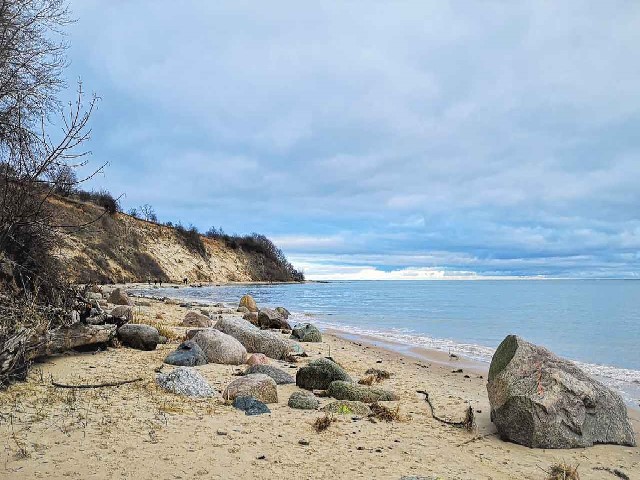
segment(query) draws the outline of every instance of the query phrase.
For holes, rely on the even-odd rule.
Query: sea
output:
[[[350,281],[312,282],[297,284],[242,284],[178,288],[139,288],[133,292],[146,296],[178,298],[186,301],[207,303],[222,302],[235,307],[243,294],[251,294],[260,306],[284,306],[293,314],[290,323],[311,321],[321,328],[341,331],[348,336],[365,336],[387,342],[389,346],[420,347],[448,352],[488,366],[495,349],[507,334],[516,334],[575,362],[586,371],[621,393],[628,404],[638,407],[640,400],[640,280],[440,280],[436,281]]]

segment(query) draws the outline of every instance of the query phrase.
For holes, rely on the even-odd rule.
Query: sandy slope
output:
[[[223,403],[222,399],[197,400],[170,395],[154,387],[154,370],[175,344],[162,345],[153,353],[120,348],[92,354],[70,354],[51,359],[33,369],[27,382],[0,393],[0,436],[3,440],[0,478],[13,479],[52,478],[220,479],[239,478],[273,479],[366,478],[400,478],[403,474],[452,479],[543,479],[547,468],[559,459],[579,465],[582,480],[617,478],[597,467],[618,468],[633,478],[640,478],[640,449],[607,445],[568,451],[533,450],[498,440],[489,419],[484,372],[451,373],[462,364],[438,356],[433,362],[404,356],[360,342],[354,342],[326,334],[324,344],[308,344],[310,359],[331,354],[357,379],[370,367],[384,368],[394,375],[381,385],[399,393],[403,422],[383,423],[343,416],[325,432],[316,434],[311,424],[321,413],[289,409],[286,403],[295,386],[278,386],[280,402],[271,406],[272,414],[251,418]],[[460,418],[468,400],[479,411],[477,432],[473,434],[440,423],[431,418],[427,404],[416,390],[430,391],[438,415]],[[137,316],[176,325],[186,311],[175,305],[154,303],[149,307],[137,307]],[[145,380],[125,386],[92,390],[63,390],[52,387],[49,379],[71,383],[94,382],[141,377]],[[197,367],[216,389],[223,390],[238,367],[218,365]],[[290,364],[280,363],[289,373],[296,373]],[[640,423],[634,418],[636,432]],[[309,446],[298,443],[308,439]]]

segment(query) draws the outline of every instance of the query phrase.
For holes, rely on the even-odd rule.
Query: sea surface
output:
[[[640,400],[640,281],[630,280],[502,280],[494,281],[340,281],[325,283],[214,286],[198,288],[156,288],[138,289],[136,293],[159,297],[163,296],[207,303],[222,302],[235,306],[242,295],[249,292],[261,306],[284,306],[293,313],[292,321],[311,321],[320,326],[359,335],[366,335],[401,344],[445,351],[488,364],[495,349],[507,334],[517,334],[534,343],[545,346],[561,356],[575,361],[588,372],[621,392],[627,401],[637,407]]]

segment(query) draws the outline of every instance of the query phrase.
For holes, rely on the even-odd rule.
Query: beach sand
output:
[[[290,409],[286,404],[296,385],[278,386],[279,403],[269,405],[272,414],[250,417],[223,402],[220,395],[212,399],[195,399],[166,393],[155,386],[155,369],[161,366],[165,356],[176,347],[178,340],[148,352],[119,347],[96,353],[72,353],[50,358],[32,368],[27,382],[16,384],[0,394],[0,436],[3,440],[0,479],[64,478],[211,479],[248,478],[262,479],[379,478],[399,479],[403,476],[452,479],[544,479],[551,464],[563,461],[578,466],[581,480],[618,478],[601,468],[620,470],[631,478],[640,478],[640,448],[600,445],[585,449],[563,450],[531,449],[499,440],[490,421],[486,385],[486,370],[482,365],[449,358],[447,354],[417,349],[402,353],[375,345],[371,338],[343,337],[337,332],[325,333],[323,344],[305,344],[309,357],[293,363],[270,361],[293,375],[307,361],[330,354],[357,380],[371,367],[387,370],[393,375],[379,385],[400,395],[399,405],[402,421],[390,423],[342,415],[325,431],[318,434],[311,425],[323,413]],[[187,310],[176,305],[153,301],[150,306],[135,306],[136,318],[171,326],[181,334],[187,329],[177,327]],[[477,431],[469,432],[433,420],[427,403],[417,389],[429,392],[438,416],[460,421],[469,402],[476,411]],[[220,393],[242,367],[210,364],[197,368]],[[143,381],[117,387],[81,390],[53,388],[51,380],[73,384],[129,379],[141,377]],[[640,431],[640,421],[636,411],[631,412],[635,431]],[[332,399],[320,398],[322,406]],[[463,373],[451,373],[462,367]]]

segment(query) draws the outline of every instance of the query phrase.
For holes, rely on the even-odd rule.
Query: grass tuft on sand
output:
[[[550,470],[548,472],[547,480],[579,480],[578,465],[573,466],[564,462],[560,462],[551,466]]]
[[[329,414],[325,414],[324,416],[316,418],[313,424],[313,426],[317,433],[320,433],[328,429],[332,423],[336,422],[337,420],[333,415]]]

